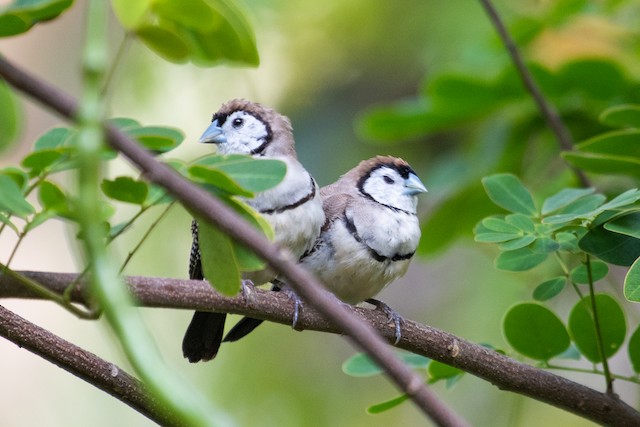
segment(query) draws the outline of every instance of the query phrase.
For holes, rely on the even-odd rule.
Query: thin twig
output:
[[[432,327],[405,319],[402,323],[401,340],[396,347],[454,366],[491,383],[502,390],[506,390],[547,403],[603,425],[634,426],[640,425],[640,413],[619,399],[543,370],[514,360],[497,352]],[[147,307],[210,311],[244,315],[290,326],[295,304],[285,295],[256,288],[252,289],[246,300],[243,296],[224,297],[217,293],[205,281],[131,276],[125,280],[139,305]],[[395,326],[390,324],[386,315],[378,310],[355,307],[350,310],[369,323],[391,344],[395,339]],[[303,329],[341,334],[343,330],[333,322],[329,321],[309,306],[301,312],[298,325]],[[38,272],[20,272],[48,286],[55,292],[64,289],[76,278],[76,274]],[[0,276],[0,297],[27,298],[39,298],[10,278]],[[73,292],[73,302],[84,303],[83,282]]]
[[[367,353],[386,373],[403,393],[408,394],[417,407],[439,426],[467,426],[466,422],[444,404],[424,383],[422,378],[403,363],[371,326],[345,308],[334,296],[324,290],[320,282],[277,246],[266,238],[246,221],[223,203],[203,189],[190,182],[169,167],[157,161],[151,154],[113,126],[106,126],[107,141],[111,147],[120,152],[141,170],[147,179],[163,187],[186,207],[217,226],[236,241],[250,248],[276,271],[284,276],[296,293],[325,316],[339,325],[341,330],[361,349]],[[0,75],[11,85],[70,120],[76,120],[78,108],[75,100],[59,90],[19,69],[0,56]]]
[[[527,67],[513,39],[510,35],[500,16],[490,0],[480,0],[480,1],[504,44],[526,89],[531,95],[545,121],[555,135],[561,149],[569,151],[573,150],[573,139],[570,132],[553,106],[545,97]],[[569,165],[583,187],[590,187],[591,185],[588,179],[582,170]]]
[[[177,425],[175,420],[166,416],[166,411],[159,411],[157,404],[150,396],[143,384],[114,364],[106,361],[87,351],[24,319],[0,305],[0,335],[19,346],[39,356],[111,395],[160,425]]]

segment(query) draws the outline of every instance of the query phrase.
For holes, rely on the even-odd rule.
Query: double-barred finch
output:
[[[346,303],[353,304],[368,301],[383,309],[396,323],[396,339],[399,339],[399,317],[385,305],[371,298],[380,292],[384,287],[405,274],[418,245],[421,235],[416,209],[418,200],[417,194],[428,191],[407,162],[401,159],[387,156],[379,156],[362,162],[334,183],[321,189],[321,193],[326,219],[319,237],[311,249],[301,257],[300,263],[317,276],[331,292]],[[234,341],[244,336],[261,322],[246,317],[225,337],[225,341]]]
[[[291,252],[294,258],[298,258],[310,250],[319,235],[321,227],[325,221],[319,190],[315,180],[297,160],[291,124],[288,118],[259,104],[244,100],[236,99],[223,104],[202,136],[200,142],[217,144],[219,154],[248,154],[255,157],[281,160],[287,165],[285,178],[275,187],[244,201],[264,216],[273,228],[277,244]],[[182,345],[183,354],[191,363],[213,359],[217,353],[222,340],[226,314],[196,311],[185,334]],[[198,227],[195,220],[192,224],[193,242],[191,252],[189,273],[191,279],[203,279],[198,241]],[[243,274],[243,278],[258,284],[266,283],[274,279],[274,272],[265,270]]]

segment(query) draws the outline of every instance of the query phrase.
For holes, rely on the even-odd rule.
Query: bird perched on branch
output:
[[[417,195],[427,190],[408,163],[401,159],[387,156],[378,156],[364,161],[341,177],[338,181],[321,189],[321,193],[326,219],[319,237],[311,249],[303,254],[299,262],[316,275],[332,293],[346,303],[355,304],[366,301],[381,309],[395,322],[397,341],[400,337],[400,317],[385,304],[372,298],[386,286],[405,274],[418,245],[421,235],[416,209],[418,200]],[[258,326],[262,321],[244,317],[227,335],[223,341],[236,341]]]
[[[287,117],[259,104],[239,99],[234,99],[224,104],[214,115],[211,124],[201,137],[200,142],[217,144],[219,154],[248,154],[254,157],[282,160],[288,168],[284,178],[276,187],[257,194],[254,198],[245,200],[247,204],[262,214],[274,230],[275,242],[291,252],[295,260],[311,249],[325,220],[318,187],[314,179],[297,159],[291,124]],[[217,354],[223,335],[226,314],[196,311],[185,334],[182,345],[183,354],[191,363],[210,360]],[[194,219],[192,226],[193,241],[190,258],[189,274],[191,279],[203,279],[198,238],[198,226]],[[268,283],[275,277],[271,270],[265,270],[243,274],[243,278],[251,280],[256,284]]]

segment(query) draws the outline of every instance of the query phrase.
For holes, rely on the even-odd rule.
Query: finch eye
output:
[[[234,128],[238,128],[242,126],[244,122],[244,120],[240,118],[236,118],[232,121],[232,125]]]
[[[390,177],[388,175],[384,175],[383,177],[384,181],[388,184],[390,184],[394,183],[394,180]]]

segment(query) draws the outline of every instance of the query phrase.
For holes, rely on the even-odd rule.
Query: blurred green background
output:
[[[402,157],[410,162],[430,192],[420,199],[420,215],[426,221],[438,205],[470,176],[469,163],[491,163],[493,141],[499,143],[504,128],[498,123],[475,130],[469,125],[412,137],[401,143],[375,141],[359,119],[367,109],[406,99],[411,106],[426,81],[444,70],[476,70],[478,78],[495,76],[508,65],[508,57],[477,1],[452,2],[444,0],[391,2],[378,0],[274,1],[246,0],[242,2],[255,29],[262,64],[256,70],[225,65],[209,68],[166,63],[136,41],[128,47],[116,72],[108,102],[111,116],[130,116],[147,125],[158,124],[183,129],[188,140],[171,155],[189,160],[209,150],[195,143],[219,105],[230,98],[243,97],[269,105],[292,119],[299,158],[322,186],[328,184],[362,160],[381,153]],[[192,313],[172,310],[144,309],[144,315],[169,366],[213,400],[230,426],[408,426],[429,424],[410,403],[375,417],[364,413],[367,406],[398,395],[384,377],[352,378],[341,373],[341,364],[355,350],[341,337],[310,332],[295,332],[285,326],[266,324],[247,339],[223,346],[214,363],[190,365],[181,357],[180,342]],[[494,250],[466,239],[415,260],[407,276],[384,291],[379,297],[408,318],[440,328],[467,339],[507,348],[499,328],[504,311],[515,302],[528,299],[540,271],[523,274],[497,272],[492,265]],[[0,373],[0,411],[3,426],[152,425],[149,421],[110,397],[52,365],[2,339]],[[525,54],[554,70],[574,58],[612,58],[625,64],[628,75],[638,77],[638,35],[627,28],[639,16],[635,7],[623,14],[577,13],[528,39]],[[0,40],[0,51],[10,59],[76,96],[80,89],[79,67],[84,33],[84,1],[79,3],[53,22],[42,24],[25,35]],[[433,389],[452,407],[476,426],[592,425],[582,419],[540,403],[502,392],[488,383],[467,375],[451,389],[439,382]],[[127,268],[127,274],[186,278],[190,238],[188,213],[177,207],[161,225]],[[123,356],[102,322],[81,322],[49,303],[7,300],[6,307],[125,368]],[[80,268],[73,231],[56,222],[28,237],[11,266],[15,268],[49,271],[76,271]],[[20,161],[37,137],[60,120],[26,100],[20,143],[0,159],[0,167]],[[498,2],[505,21],[528,16],[539,22],[554,4],[549,1]],[[125,257],[159,211],[149,216],[115,246],[117,255]],[[438,234],[471,234],[471,228],[452,219],[441,224]],[[636,386],[616,384],[629,403],[639,401]],[[6,233],[0,239],[0,256],[5,259],[16,241]],[[111,49],[114,56],[124,33],[113,19]],[[568,375],[601,390],[605,381],[595,376]],[[558,156],[553,142],[534,146],[534,154],[549,152],[548,158]],[[612,369],[630,375],[625,357],[615,358]],[[127,164],[111,165],[113,174],[131,170]],[[606,290],[619,295],[619,287],[610,284]]]

